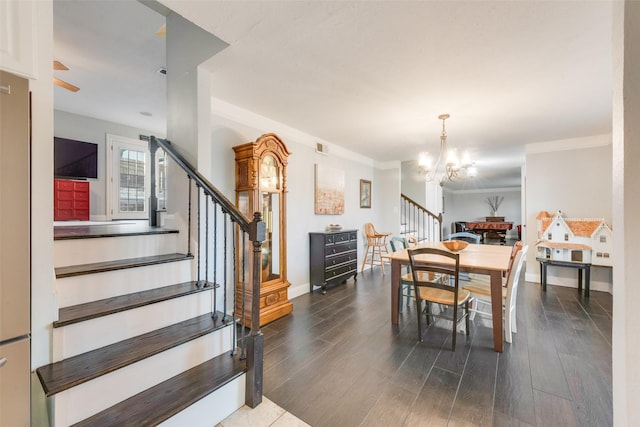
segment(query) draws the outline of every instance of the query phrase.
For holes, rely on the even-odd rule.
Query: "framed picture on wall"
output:
[[[329,215],[344,214],[345,182],[344,171],[340,170],[325,165],[315,164],[315,214],[327,214]]]
[[[360,179],[360,208],[371,208],[371,181]]]

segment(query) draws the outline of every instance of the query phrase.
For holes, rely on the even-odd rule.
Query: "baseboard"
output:
[[[304,284],[291,285],[288,289],[288,296],[289,300],[290,300],[299,296],[309,293],[309,283],[302,283]]]
[[[93,221],[106,221],[108,220],[106,215],[90,215],[90,220]]]

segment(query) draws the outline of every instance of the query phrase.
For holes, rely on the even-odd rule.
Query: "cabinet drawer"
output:
[[[57,200],[61,201],[64,200],[73,200],[74,198],[74,194],[76,194],[72,191],[56,191],[56,196]]]
[[[349,242],[351,243],[338,244],[331,246],[327,246],[325,249],[325,256],[329,256],[342,253],[344,252],[356,250],[357,248],[357,243],[355,242]]]
[[[350,273],[354,272],[357,268],[357,264],[354,262],[349,264],[327,270],[325,274],[325,277],[327,281],[340,276]]]
[[[78,200],[89,200],[89,192],[85,191],[74,191],[73,194],[75,199]]]
[[[54,207],[57,209],[69,209],[69,210],[74,208],[74,204],[73,199],[69,199],[71,200],[58,200]]]
[[[336,233],[334,236],[334,242],[335,244],[344,242],[348,242],[350,239],[349,233]]]
[[[74,207],[75,209],[84,210],[88,210],[89,208],[89,201],[87,200],[78,200],[76,199],[74,203]]]
[[[89,191],[89,182],[85,181],[74,181],[74,190],[77,192],[84,192],[88,193]]]
[[[326,268],[330,268],[350,261],[357,261],[357,251],[350,251],[350,252],[329,257],[326,258],[325,263]]]
[[[75,187],[74,183],[73,181],[65,180],[55,180],[55,188],[58,190],[73,191]]]
[[[350,232],[337,233],[333,233],[325,235],[325,245],[329,245],[346,242],[351,241],[357,241],[357,231],[348,231]]]

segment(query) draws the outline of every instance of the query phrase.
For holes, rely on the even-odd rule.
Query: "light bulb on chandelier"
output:
[[[442,187],[446,181],[454,181],[467,178],[472,178],[477,176],[477,169],[474,164],[468,151],[463,152],[461,160],[459,160],[456,148],[447,149],[447,136],[445,126],[445,120],[449,118],[450,114],[443,114],[437,117],[442,121],[442,131],[440,137],[440,149],[438,157],[434,165],[434,158],[427,152],[420,153],[419,158],[418,165],[420,172],[424,174],[426,181],[433,181],[437,179]]]

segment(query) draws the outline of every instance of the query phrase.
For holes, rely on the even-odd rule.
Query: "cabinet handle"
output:
[[[7,362],[7,358],[5,357],[4,357],[0,359],[0,368],[2,368]]]

